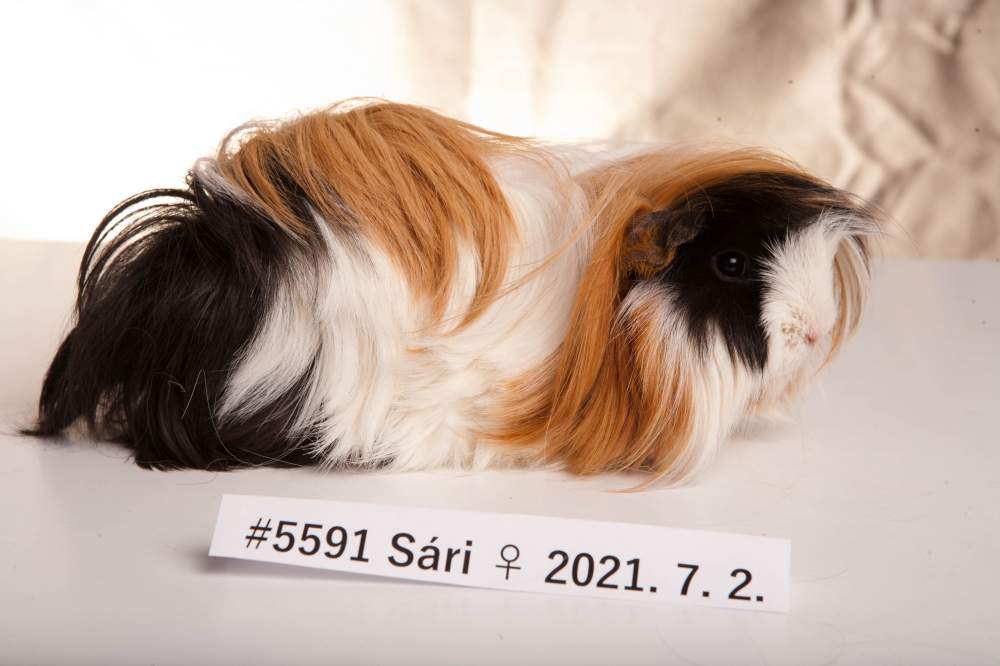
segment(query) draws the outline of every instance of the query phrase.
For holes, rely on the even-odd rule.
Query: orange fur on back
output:
[[[480,270],[476,292],[463,324],[473,319],[492,298],[503,282],[515,230],[508,206],[485,161],[492,155],[525,147],[528,141],[488,131],[415,106],[383,102],[362,104],[343,103],[275,126],[259,125],[237,131],[224,142],[217,158],[221,174],[244,191],[267,215],[298,237],[307,236],[307,224],[289,203],[296,194],[287,188],[294,183],[316,211],[337,230],[369,237],[393,259],[417,295],[428,298],[435,319],[444,313],[457,265],[459,243],[468,242],[477,254]]]

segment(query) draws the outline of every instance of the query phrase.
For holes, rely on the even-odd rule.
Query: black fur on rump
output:
[[[285,429],[294,416],[311,370],[274,403],[247,418],[220,420],[214,411],[241,354],[263,322],[278,283],[288,275],[289,262],[309,260],[316,249],[288,234],[250,207],[213,192],[191,174],[187,189],[153,190],[136,195],[117,206],[102,221],[87,246],[79,272],[75,324],[59,348],[45,377],[36,424],[26,434],[54,436],[81,420],[100,438],[120,441],[132,450],[136,464],[148,469],[193,468],[221,470],[250,465],[294,465],[315,463],[308,455],[304,435],[292,440]]]

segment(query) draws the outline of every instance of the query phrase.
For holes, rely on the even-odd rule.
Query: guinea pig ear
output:
[[[630,272],[646,277],[666,268],[676,255],[676,248],[682,244],[694,239],[702,227],[702,216],[687,207],[680,210],[672,208],[650,212],[637,217],[626,234],[624,250],[625,263]]]

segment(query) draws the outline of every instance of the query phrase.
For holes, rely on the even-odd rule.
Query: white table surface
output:
[[[617,476],[580,479],[549,472],[365,474],[263,469],[228,473],[142,471],[119,448],[87,442],[45,444],[9,433],[30,414],[45,366],[66,323],[79,245],[0,241],[0,408],[4,433],[0,443],[0,663],[213,663],[707,663],[786,664],[1000,663],[1000,263],[886,262],[879,264],[868,321],[789,423],[732,440],[710,473],[691,488],[609,493],[627,482]],[[792,611],[780,614],[515,593],[401,582],[249,562],[208,559],[207,552],[219,499],[223,493],[292,496],[614,520],[787,537],[792,540]]]

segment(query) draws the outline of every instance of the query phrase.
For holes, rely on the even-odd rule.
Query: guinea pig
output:
[[[187,188],[144,191],[116,206],[99,225],[85,250],[79,273],[75,321],[48,369],[32,434],[50,437],[79,424],[93,436],[123,442],[142,467],[223,469],[263,465],[413,468],[552,465],[579,474],[643,469],[652,478],[681,483],[700,470],[740,422],[786,404],[830,360],[859,322],[869,281],[869,241],[878,228],[877,217],[865,202],[762,150],[694,150],[659,146],[613,151],[554,145],[496,133],[413,106],[377,101],[347,101],[288,121],[243,125],[224,139],[215,157],[198,160],[187,176]]]

